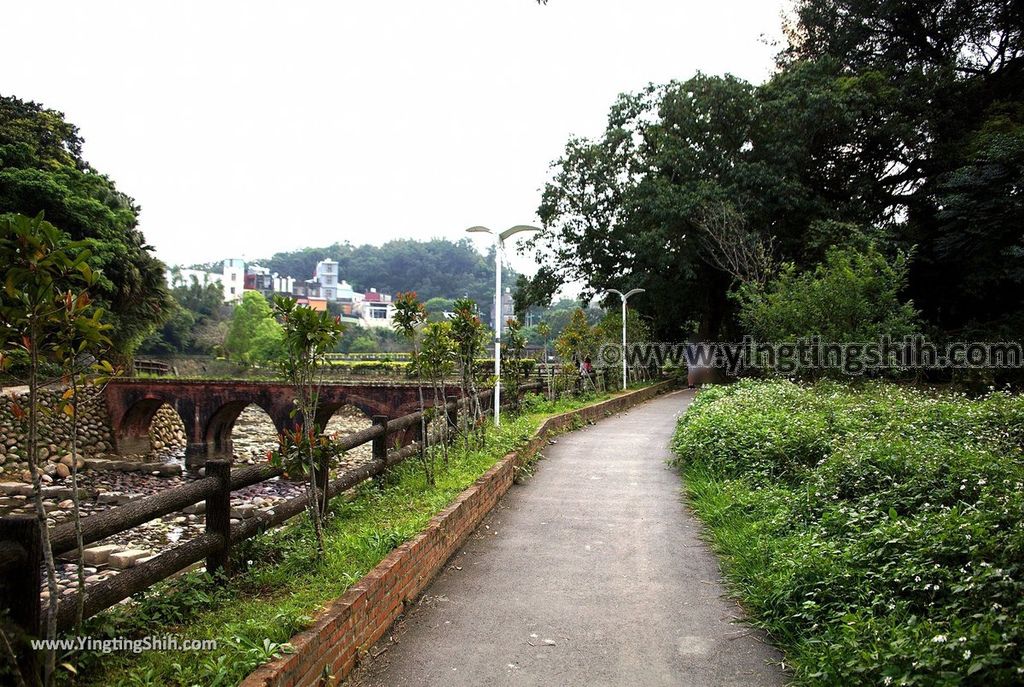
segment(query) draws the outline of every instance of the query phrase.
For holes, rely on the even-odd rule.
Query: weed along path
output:
[[[715,556],[700,539],[701,526],[681,502],[679,475],[665,464],[676,420],[692,399],[692,391],[668,394],[586,428],[562,436],[545,450],[546,459],[525,486],[513,488],[453,558],[398,627],[369,652],[375,657],[352,678],[361,687],[417,685],[779,685],[784,683],[779,654],[763,642],[758,632],[740,623],[741,610],[726,597]]]

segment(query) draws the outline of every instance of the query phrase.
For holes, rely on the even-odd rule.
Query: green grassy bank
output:
[[[130,604],[115,608],[90,620],[84,634],[95,637],[141,637],[170,634],[189,639],[217,639],[217,650],[207,652],[75,653],[65,658],[76,673],[62,670],[62,683],[88,685],[199,685],[206,687],[233,686],[259,665],[289,649],[285,644],[292,635],[310,625],[317,609],[346,590],[400,544],[414,537],[442,509],[508,452],[524,444],[545,418],[601,400],[598,396],[552,402],[531,395],[519,417],[504,416],[500,430],[491,429],[483,449],[465,451],[459,442],[451,451],[447,469],[439,456],[436,486],[428,488],[417,460],[410,460],[391,471],[383,488],[367,483],[358,488],[353,499],[334,498],[326,531],[326,559],[315,562],[312,530],[303,516],[284,529],[245,542],[235,557],[240,572],[229,579],[215,580],[196,571],[156,586]]]
[[[851,387],[829,382],[803,387],[785,381],[746,382],[703,390],[680,422],[673,444],[693,508],[708,526],[711,540],[721,555],[726,576],[756,624],[765,628],[784,653],[798,685],[1018,685],[1024,683],[1024,399],[999,393],[976,399],[950,394],[939,395],[883,383]]]

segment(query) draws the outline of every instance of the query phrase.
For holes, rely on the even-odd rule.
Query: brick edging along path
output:
[[[347,676],[357,664],[360,652],[373,645],[403,613],[406,606],[416,599],[512,485],[516,467],[528,461],[554,435],[572,428],[574,423],[600,419],[648,400],[672,388],[675,384],[669,380],[589,406],[549,418],[537,430],[525,446],[506,455],[432,519],[420,534],[396,548],[347,592],[321,609],[311,627],[291,638],[292,653],[258,668],[241,683],[241,687],[294,687],[318,684],[327,673],[339,680]]]

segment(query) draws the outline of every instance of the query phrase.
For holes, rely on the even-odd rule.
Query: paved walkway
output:
[[[716,559],[699,538],[700,523],[682,506],[678,474],[665,465],[675,421],[688,405],[693,392],[674,392],[580,431],[564,435],[546,450],[537,474],[522,487],[514,487],[444,570],[394,634],[394,642],[383,640],[370,652],[378,657],[353,678],[357,685],[628,685],[646,687],[653,685],[783,685],[778,653],[761,641],[761,634],[735,621],[742,615],[738,607],[725,597]]]

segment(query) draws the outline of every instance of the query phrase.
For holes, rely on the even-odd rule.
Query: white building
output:
[[[294,277],[284,277],[280,276],[276,273],[273,273],[273,288],[275,293],[284,294],[290,294],[294,293],[295,281]]]
[[[236,258],[237,259],[226,259],[223,264],[223,269],[222,284],[225,302],[229,303],[241,300],[243,295],[245,275],[245,265],[244,260]]]
[[[330,259],[326,259],[317,263],[315,270],[314,278],[321,284],[321,294],[323,298],[330,302],[337,301],[338,297],[338,263]]]
[[[346,280],[342,280],[338,283],[337,290],[337,300],[346,302],[353,303],[362,298],[362,294],[356,294],[352,286]]]
[[[376,288],[372,288],[361,296],[357,293],[352,314],[359,318],[361,325],[368,328],[391,328],[395,309],[391,295],[379,293]]]
[[[222,289],[224,302],[229,303],[241,300],[243,291],[245,274],[244,260],[239,259],[228,259],[223,262],[221,273],[175,267],[166,271],[165,276],[168,286],[172,288],[179,286],[189,286],[194,282],[203,287],[214,283],[219,284]]]

